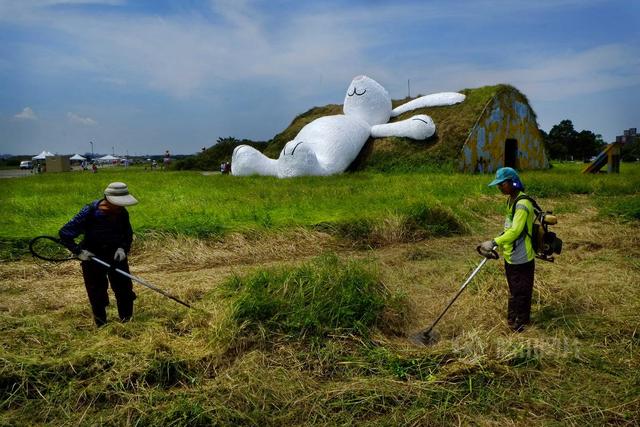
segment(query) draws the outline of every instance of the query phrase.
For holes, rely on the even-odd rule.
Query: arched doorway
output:
[[[506,167],[517,168],[518,150],[518,143],[516,139],[506,139],[505,144],[504,166]]]

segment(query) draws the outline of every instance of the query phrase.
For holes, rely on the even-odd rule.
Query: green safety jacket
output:
[[[517,201],[515,213],[512,217],[513,207],[508,198],[506,205],[506,213],[503,233],[493,239],[496,244],[502,248],[504,258],[507,263],[512,264],[523,264],[534,259],[535,253],[533,249],[531,237],[535,213],[531,202],[525,199]],[[520,192],[519,196],[525,194]],[[526,232],[523,232],[526,228]]]

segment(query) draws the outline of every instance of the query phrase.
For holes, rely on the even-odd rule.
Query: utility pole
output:
[[[408,98],[412,97],[410,95],[410,80],[409,78],[407,82],[408,88]]]
[[[116,157],[115,156],[114,145],[113,147],[112,145],[112,156]]]

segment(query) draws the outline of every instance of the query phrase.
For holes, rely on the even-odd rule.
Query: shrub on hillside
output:
[[[233,137],[221,138],[217,140],[216,144],[200,153],[178,160],[173,163],[173,169],[178,170],[212,170],[219,171],[221,162],[230,162],[234,149],[240,145],[249,145],[261,151],[266,147],[266,142],[246,140],[248,139],[239,140]]]

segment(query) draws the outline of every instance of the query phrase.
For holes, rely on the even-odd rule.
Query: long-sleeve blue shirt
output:
[[[117,248],[122,248],[129,254],[133,238],[133,233],[128,213],[124,207],[118,214],[107,214],[98,209],[98,205],[103,200],[96,200],[85,206],[66,224],[59,231],[59,235],[62,242],[69,250],[76,254],[80,253],[83,248],[95,253],[106,254],[114,253]],[[80,234],[85,236],[79,245],[74,241]]]

